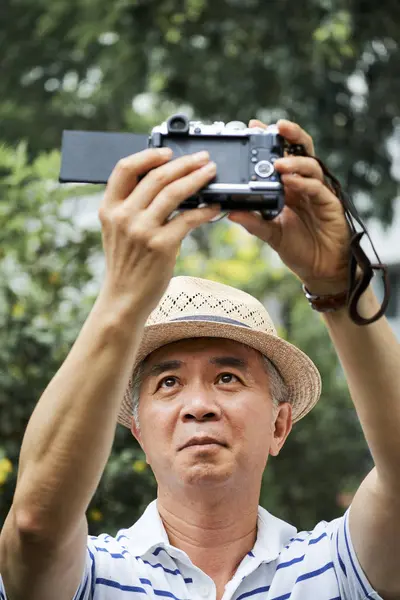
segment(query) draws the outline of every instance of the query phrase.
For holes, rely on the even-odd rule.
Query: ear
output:
[[[274,419],[272,425],[272,436],[270,444],[270,455],[277,456],[284,444],[292,428],[292,408],[291,404],[287,402],[282,402],[278,407],[274,409]]]
[[[131,432],[142,448],[143,450],[141,435],[140,429],[138,428],[134,418],[132,415],[131,422]]]
[[[137,426],[134,418],[132,416],[131,425],[131,432],[132,434],[138,442],[141,448],[145,455],[146,463],[150,464],[147,458],[147,456],[146,452],[144,448],[140,430]]]

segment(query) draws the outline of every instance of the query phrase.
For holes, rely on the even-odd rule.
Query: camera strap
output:
[[[303,145],[286,143],[285,149],[289,155],[305,156],[313,158],[319,163],[326,179],[326,183],[343,205],[345,217],[351,233],[348,279],[349,283],[346,302],[350,318],[358,325],[365,325],[373,323],[382,317],[386,310],[390,296],[390,288],[387,265],[382,263],[379,257],[369,234],[350,196],[345,193],[338,179],[333,175],[320,158],[309,154]],[[376,314],[369,318],[362,317],[358,311],[358,301],[368,287],[376,271],[380,271],[383,280],[384,296],[380,307]],[[365,234],[368,239],[378,262],[372,263],[361,246],[361,240]],[[357,232],[356,223],[362,230]]]

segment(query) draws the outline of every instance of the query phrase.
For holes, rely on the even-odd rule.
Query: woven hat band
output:
[[[207,321],[230,324],[248,328],[250,329],[250,326],[244,323],[240,322],[236,320],[225,317],[221,317],[209,315],[192,315],[190,316],[180,317],[172,319],[171,318],[171,322],[178,321]]]

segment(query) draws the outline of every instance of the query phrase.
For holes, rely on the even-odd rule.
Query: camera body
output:
[[[280,136],[275,124],[266,128],[248,128],[243,122],[233,121],[228,123],[218,122],[208,125],[198,121],[190,121],[184,114],[175,114],[159,126],[154,127],[150,135],[126,133],[74,131],[63,131],[60,182],[99,183],[106,183],[118,161],[122,158],[141,151],[149,147],[170,147],[174,153],[174,158],[206,149],[217,166],[216,176],[210,184],[182,203],[179,209],[191,209],[200,205],[218,203],[223,211],[237,210],[250,211],[259,211],[265,219],[274,219],[284,207],[284,190],[279,174],[274,168],[274,161],[284,155],[286,141]]]
[[[274,167],[275,160],[284,156],[284,139],[280,136],[275,124],[266,128],[248,128],[243,122],[235,121],[228,123],[218,122],[208,125],[198,121],[189,121],[184,114],[176,114],[160,125],[153,128],[147,144],[153,148],[168,147],[174,151],[174,158],[206,149],[217,166],[217,174],[213,181],[207,186],[181,204],[180,209],[196,208],[200,205],[218,203],[222,210],[255,210],[260,212],[265,219],[274,219],[284,207],[284,190],[279,174]]]

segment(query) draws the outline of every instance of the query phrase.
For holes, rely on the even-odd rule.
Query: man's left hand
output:
[[[265,221],[258,213],[244,212],[231,212],[229,218],[233,221],[242,225],[245,229],[270,245],[280,256],[282,260],[302,281],[312,293],[323,294],[334,294],[347,290],[350,233],[341,202],[327,186],[324,181],[324,174],[318,162],[313,157],[314,147],[312,138],[295,123],[281,119],[277,124],[280,134],[290,143],[304,145],[310,157],[294,156],[287,156],[275,162],[275,168],[280,173],[285,191],[285,207],[278,217],[271,221]],[[251,120],[248,127],[267,127],[259,121]]]

